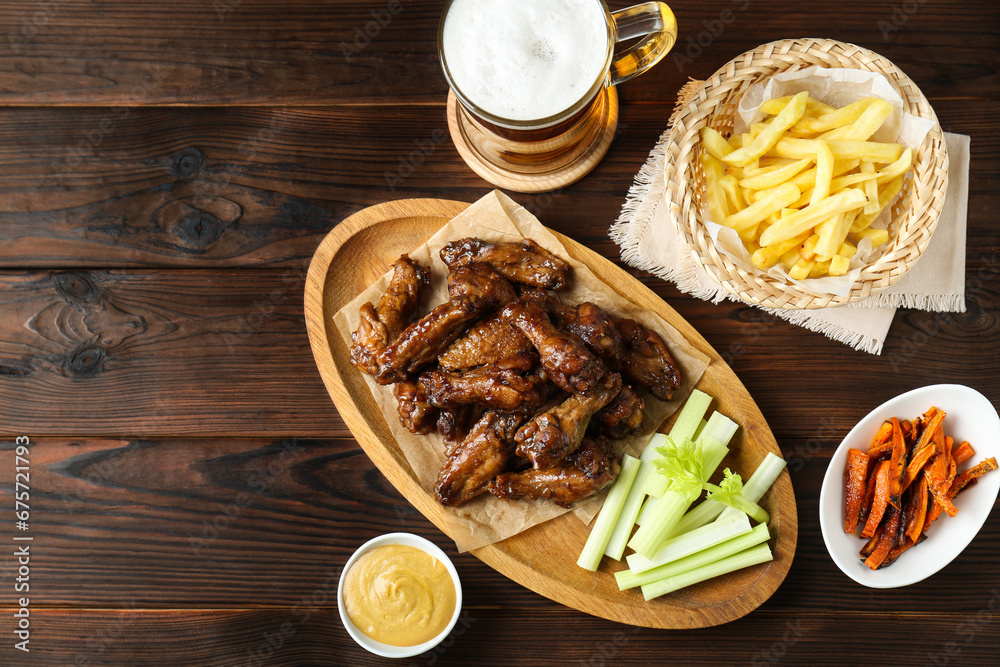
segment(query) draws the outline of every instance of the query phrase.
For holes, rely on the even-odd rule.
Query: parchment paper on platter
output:
[[[681,405],[708,366],[709,358],[690,346],[678,331],[658,316],[635,305],[598,279],[588,267],[570,257],[562,243],[532,215],[504,194],[494,191],[473,204],[443,227],[424,244],[408,253],[413,260],[431,268],[431,285],[423,291],[417,313],[422,314],[448,298],[446,279],[449,271],[438,255],[439,250],[450,241],[468,237],[477,237],[493,243],[517,241],[528,237],[572,266],[570,284],[558,293],[561,301],[574,304],[590,301],[616,316],[634,319],[661,334],[681,372],[681,385],[668,403],[648,395],[642,427],[636,435],[616,443],[637,456],[651,433]],[[460,551],[475,549],[507,538],[568,511],[573,511],[585,522],[589,522],[599,509],[604,493],[574,509],[568,510],[546,500],[503,501],[489,494],[484,494],[460,506],[443,508],[448,524],[448,532]],[[443,437],[439,434],[415,435],[400,425],[392,385],[380,385],[366,373],[365,379],[393,435],[413,470],[420,486],[432,497],[438,473],[445,459]],[[391,279],[392,268],[388,264],[386,274],[335,314],[334,322],[349,347],[352,333],[359,324],[359,307],[366,302],[377,303]]]

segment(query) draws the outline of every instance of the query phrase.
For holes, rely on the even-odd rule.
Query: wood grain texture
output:
[[[450,636],[438,649],[405,661],[405,666],[462,665],[508,666],[517,660],[526,664],[640,665],[661,664],[668,642],[670,665],[732,664],[807,664],[822,667],[842,667],[843,653],[816,651],[826,642],[849,643],[855,635],[846,629],[873,622],[873,615],[862,612],[823,614],[809,624],[795,614],[761,611],[732,625],[691,632],[652,632],[582,616],[564,608],[531,615],[514,615],[495,608],[468,608]],[[128,665],[136,667],[175,665],[181,651],[191,663],[206,666],[283,666],[344,665],[363,667],[398,665],[401,661],[382,658],[363,652],[342,629],[335,608],[309,603],[296,610],[165,611],[134,609],[127,600],[108,610],[43,610],[33,618],[42,640],[32,646],[31,665]],[[878,620],[885,634],[877,639],[879,648],[893,653],[892,665],[923,664],[933,655],[952,664],[989,665],[995,657],[995,643],[985,623],[909,612]],[[533,618],[548,626],[568,629],[549,637],[540,636]],[[515,658],[508,633],[496,631],[501,626],[518,637]],[[926,633],[919,642],[907,636],[916,625]],[[16,659],[7,646],[0,646],[0,658]],[[982,601],[985,611],[991,599],[987,594]]]
[[[649,73],[621,87],[620,131],[604,161],[582,181],[553,194],[514,197],[547,225],[613,261],[619,250],[606,236],[634,177],[667,124],[677,90],[689,77],[703,79],[738,54],[772,40],[813,35],[854,43],[883,54],[914,79],[933,105],[944,130],[972,135],[966,266],[967,312],[950,314],[898,311],[881,357],[863,354],[740,304],[699,302],[652,276],[627,269],[689,322],[729,364],[758,404],[788,462],[801,526],[795,559],[784,583],[766,603],[746,617],[716,628],[668,631],[635,629],[574,611],[517,585],[454,546],[382,476],[336,415],[308,349],[301,299],[305,270],[318,244],[337,222],[370,205],[408,196],[474,201],[490,188],[465,166],[446,136],[444,84],[433,41],[442,0],[400,0],[401,9],[357,54],[344,51],[389,0],[182,0],[166,3],[149,0],[11,0],[0,9],[0,478],[0,506],[13,505],[12,434],[32,436],[32,523],[39,541],[32,562],[32,654],[13,651],[13,590],[0,598],[0,664],[79,665],[389,665],[360,650],[342,629],[324,586],[356,546],[378,534],[402,529],[424,535],[452,554],[463,580],[471,625],[444,650],[408,662],[419,665],[670,664],[866,665],[876,649],[885,665],[994,665],[1000,571],[997,511],[960,557],[927,581],[891,592],[866,590],[843,576],[826,553],[817,525],[819,486],[834,446],[868,409],[903,391],[934,382],[963,382],[999,403],[1000,228],[995,224],[1000,202],[1000,5],[994,2],[855,0],[840,2],[671,1],[681,29],[677,50]],[[79,279],[62,279],[70,300],[53,285],[67,271],[97,285],[102,296],[90,303]],[[10,549],[0,554],[0,579],[13,578]],[[291,288],[286,301],[269,310],[270,294]],[[92,341],[104,351],[73,355]]]
[[[378,534],[401,531],[419,534],[436,543],[453,559],[461,577],[467,606],[505,610],[512,617],[564,607],[512,582],[469,554],[457,554],[454,544],[399,493],[352,438],[324,439],[181,438],[132,440],[37,437],[31,446],[32,534],[34,541],[31,599],[33,608],[117,608],[130,599],[138,609],[290,609],[341,568],[356,548]],[[935,576],[908,588],[874,594],[844,577],[827,555],[818,527],[819,488],[833,449],[852,424],[837,420],[829,437],[817,439],[781,438],[795,494],[801,528],[795,556],[784,584],[750,618],[765,611],[814,615],[859,611],[887,616],[896,613],[974,615],[979,601],[974,595],[953,595],[965,586],[970,568],[986,583],[1000,580],[1000,563],[992,556],[1000,546],[1000,527],[990,521],[964,553]],[[0,450],[1,479],[13,479],[13,458],[9,441]],[[0,575],[11,578],[17,563],[11,549],[0,555]],[[574,623],[598,620],[576,611]],[[695,638],[701,630],[670,633]],[[933,612],[927,610],[926,599],[936,600]],[[9,489],[3,488],[0,497],[9,498]]]
[[[107,109],[0,109],[0,268],[67,267],[306,267],[321,239],[340,220],[365,207],[392,199],[430,197],[473,202],[492,188],[467,167],[450,141],[442,105],[380,107],[377,114],[366,108],[305,108],[131,109],[126,117]],[[620,254],[606,231],[619,214],[630,185],[666,126],[669,109],[653,104],[622,104],[618,134],[604,160],[582,182],[552,193],[512,196],[545,224],[611,259]],[[994,101],[942,101],[933,103],[944,130],[973,135],[968,236],[971,255],[1000,252],[1000,231],[992,222],[1000,203],[1000,142],[994,129],[1000,121]]]
[[[24,1],[5,3],[5,38],[0,43],[5,83],[0,102],[9,105],[58,105],[271,104],[276,98],[293,105],[381,103],[405,99],[416,104],[442,100],[447,91],[436,53],[437,25],[443,3],[439,0],[331,0],[324,2],[252,0],[183,0],[166,6],[154,0],[103,4],[98,8],[82,0],[56,0],[39,3]],[[801,9],[768,7],[740,0],[671,3],[680,29],[678,45],[662,65],[623,87],[623,101],[646,100],[669,104],[687,77],[706,78],[722,63],[761,44],[791,37],[823,37],[855,43],[883,54],[917,80],[928,97],[977,97],[997,88],[1000,57],[995,47],[1000,30],[991,1],[922,3],[918,10],[892,16],[897,3],[856,0]],[[935,58],[927,58],[928,34],[934,33]],[[628,6],[629,0],[608,2],[613,9]]]
[[[27,271],[0,275],[0,308],[4,314],[0,330],[0,434],[125,434],[132,437],[178,434],[310,435],[315,436],[344,435],[345,430],[325,392],[309,356],[301,302],[303,272],[289,269],[244,273],[170,272],[124,273],[113,271]]]

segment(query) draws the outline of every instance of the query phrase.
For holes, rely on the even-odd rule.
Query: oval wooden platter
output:
[[[469,204],[428,198],[387,202],[361,210],[336,226],[319,246],[310,265],[305,290],[305,313],[312,350],[321,375],[339,413],[375,465],[418,511],[445,533],[444,509],[429,490],[421,488],[361,375],[349,360],[349,348],[332,322],[334,314],[387,271],[400,254],[412,251]],[[775,560],[646,602],[638,590],[619,591],[612,573],[625,566],[606,558],[596,574],[577,567],[576,560],[587,536],[587,528],[573,514],[565,514],[498,543],[471,551],[475,556],[509,578],[546,597],[586,613],[632,625],[661,628],[691,628],[713,626],[740,618],[767,600],[784,579],[790,567],[797,542],[797,513],[790,478],[786,469],[761,503],[770,513],[771,545]],[[748,475],[768,451],[781,455],[772,434],[753,399],[730,368],[698,332],[650,290],[609,261],[567,237],[556,234],[573,258],[587,264],[597,276],[623,297],[654,312],[676,327],[692,345],[712,358],[697,387],[714,397],[713,407],[735,420],[741,427],[724,464]]]

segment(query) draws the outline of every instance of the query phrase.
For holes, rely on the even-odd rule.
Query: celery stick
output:
[[[717,561],[681,574],[664,578],[641,586],[644,597],[647,601],[682,588],[743,568],[773,560],[773,556],[767,544],[763,543]]]
[[[742,492],[747,499],[753,502],[758,502],[774,482],[786,464],[783,459],[769,452],[748,481],[744,484]],[[740,512],[717,501],[709,499],[703,502],[685,515],[673,530],[670,537],[683,534],[707,524],[723,516],[734,515]],[[640,523],[645,519],[641,512],[636,522]]]
[[[644,490],[647,478],[651,475],[657,474],[651,463],[652,459],[658,456],[656,449],[667,436],[658,433],[653,435],[640,456],[640,465],[635,479],[632,484],[612,533],[604,554],[616,560],[621,560],[627,542],[630,536],[636,519],[646,495]]]
[[[705,393],[695,389],[691,393],[670,431],[670,437],[675,440],[694,439],[694,435],[713,398]]]
[[[644,481],[643,493],[653,498],[658,498],[662,496],[669,486],[669,480],[653,468],[652,474],[648,475]],[[650,467],[652,468],[651,462]]]
[[[732,420],[718,412],[714,412],[710,417],[705,427],[699,436],[699,439],[709,439],[727,445],[735,434],[738,429],[738,425]]]
[[[640,526],[647,522],[653,511],[653,507],[655,504],[656,498],[648,495],[636,519],[636,525]]]
[[[745,550],[768,540],[770,536],[766,524],[758,524],[749,532],[704,550],[655,568],[639,573],[630,570],[618,571],[615,575],[620,591],[650,583],[664,578],[677,575],[704,566]]]
[[[581,567],[595,572],[599,565],[625,500],[639,468],[640,460],[625,454],[622,463],[618,478],[608,493],[603,506],[597,518],[577,563]]]
[[[747,516],[734,514],[724,519],[720,519],[695,530],[667,540],[657,551],[652,558],[647,558],[637,553],[629,555],[627,559],[629,569],[638,573],[657,567],[711,547],[751,531],[751,525]]]
[[[700,485],[706,483],[728,452],[727,444],[735,432],[736,425],[732,421],[718,413],[713,413],[704,429],[707,433],[703,435],[696,446],[689,442],[675,441],[671,435],[670,442],[675,452],[684,451],[682,468],[700,471],[684,473],[685,483],[688,487],[694,482],[698,489],[688,488],[676,491],[668,488],[652,507],[649,519],[641,525],[627,545],[644,556],[651,558],[671,533],[681,518],[700,493]],[[666,479],[671,486],[680,483],[680,478],[672,479],[661,473],[656,476]],[[668,458],[665,464],[670,464],[674,459]],[[716,435],[726,440],[715,440]],[[662,459],[655,464],[661,465]]]
[[[652,557],[690,505],[694,498],[690,493],[675,491],[669,488],[660,498],[656,499],[652,512],[651,520],[647,522],[638,529],[628,544],[635,551],[648,557]]]
[[[704,429],[707,424],[707,420],[702,419],[699,425],[694,434],[693,439],[696,440],[700,437]]]
[[[758,502],[772,485],[787,464],[781,457],[769,452],[750,478],[744,485],[742,492],[747,499],[753,502]]]

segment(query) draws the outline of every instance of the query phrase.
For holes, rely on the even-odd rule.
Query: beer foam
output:
[[[516,121],[529,121],[547,118],[567,109],[582,98],[603,73],[607,58],[608,30],[603,5],[593,0],[454,0],[446,17],[442,35],[442,46],[453,83],[472,104],[493,115]]]

